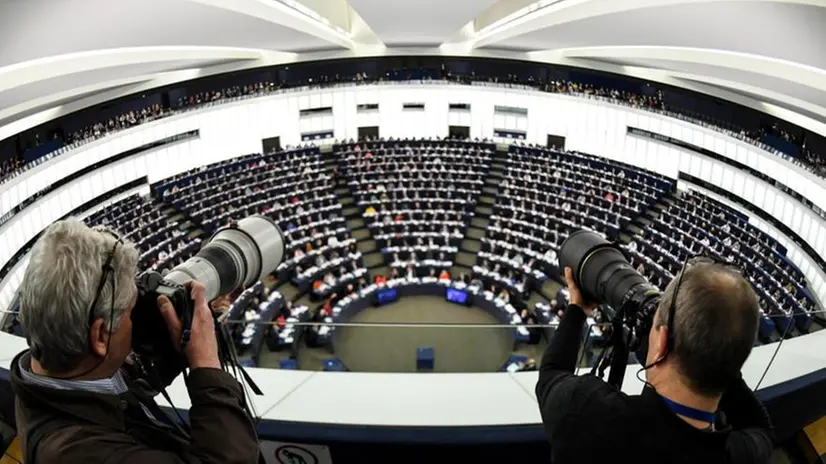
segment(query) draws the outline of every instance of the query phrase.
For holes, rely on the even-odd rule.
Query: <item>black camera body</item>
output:
[[[206,300],[210,301],[220,295],[230,294],[237,289],[252,285],[277,268],[286,255],[286,243],[282,232],[276,223],[266,216],[253,215],[216,231],[199,252],[185,262],[162,274],[153,270],[146,271],[137,278],[138,301],[131,314],[133,351],[142,357],[163,363],[184,358],[170,339],[168,328],[158,308],[157,300],[159,296],[166,296],[173,305],[182,327],[181,346],[185,346],[189,339],[195,306],[186,282],[197,281],[203,285]],[[221,331],[216,323],[216,335]]]
[[[158,308],[157,300],[159,296],[164,296],[170,300],[182,325],[182,344],[188,342],[194,310],[194,303],[185,285],[165,280],[161,274],[155,271],[146,271],[135,280],[138,290],[138,300],[132,314],[132,349],[143,358],[147,357],[159,361],[182,357],[173,344],[168,332],[166,323]]]

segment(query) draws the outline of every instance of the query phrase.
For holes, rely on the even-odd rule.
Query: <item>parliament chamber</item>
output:
[[[19,197],[5,194],[0,227],[22,236],[2,254],[3,335],[25,337],[16,294],[30,249],[41,230],[27,215],[53,195],[59,210],[42,223],[75,215],[91,226],[108,228],[139,250],[139,269],[166,272],[195,256],[213,235],[252,215],[264,215],[278,225],[286,243],[284,259],[261,280],[238,290],[214,308],[230,334],[241,364],[278,399],[261,399],[274,421],[300,421],[304,412],[297,408],[282,417],[276,404],[292,394],[272,386],[281,380],[292,389],[324,372],[371,376],[375,391],[389,391],[402,380],[382,380],[378,376],[418,372],[463,375],[512,375],[521,390],[533,380],[542,352],[552,340],[569,301],[559,260],[561,244],[574,232],[589,229],[615,244],[638,273],[662,292],[692,257],[703,255],[737,267],[754,289],[760,300],[759,353],[747,371],[752,386],[763,382],[771,359],[789,373],[772,371],[767,389],[820,371],[814,360],[795,365],[796,350],[808,351],[824,326],[821,242],[811,240],[823,220],[816,196],[795,193],[792,181],[742,180],[789,197],[784,208],[794,203],[802,209],[790,220],[732,193],[736,181],[719,178],[708,168],[736,161],[739,151],[752,150],[774,163],[786,163],[822,185],[822,165],[789,162],[782,153],[736,131],[669,114],[660,97],[567,81],[532,82],[513,75],[509,82],[443,74],[437,68],[388,72],[387,83],[356,76],[318,85],[291,86],[262,81],[183,95],[167,108],[151,106],[76,130],[62,147],[27,162],[15,158],[3,171],[0,185],[13,187],[79,152],[91,151],[113,139],[168,125],[162,132],[181,136],[157,147],[141,148],[152,140],[131,141],[114,149],[112,159],[134,150],[140,161],[123,169],[122,186],[98,189],[81,205],[61,199],[62,191],[93,177],[85,166],[73,167],[73,180]],[[255,127],[261,115],[207,120],[222,111],[252,111],[258,100],[278,105],[292,97],[302,108],[293,116],[313,122],[272,146],[263,129],[244,134],[239,127]],[[629,132],[633,124],[654,129],[660,118],[681,121],[665,133],[713,146],[724,138],[736,154],[714,158],[657,140],[643,141]],[[611,339],[613,308],[602,306],[588,318],[578,365],[584,373],[594,367]],[[401,108],[393,131],[385,130],[387,95],[409,90],[412,94],[389,101],[422,101],[431,88],[441,93],[424,103],[421,118]],[[532,106],[523,114],[490,103],[543,105],[556,101],[554,124],[568,132],[538,123]],[[585,120],[590,127],[615,118],[606,111],[627,112],[618,130],[606,129],[598,143],[574,126]],[[355,119],[346,129],[320,105],[330,105],[330,114],[341,114],[344,100]],[[536,414],[502,406],[520,425],[535,424]],[[457,91],[469,107],[451,111],[446,100]],[[579,106],[599,116],[567,117],[563,110]],[[436,394],[444,397],[427,404],[447,404],[462,386]],[[334,407],[323,407],[317,422],[331,423]],[[409,397],[429,387],[411,380]],[[180,382],[173,387],[176,402],[186,394]],[[703,129],[699,137],[681,131],[694,125]],[[477,112],[484,112],[489,122],[476,124]],[[772,351],[783,341],[795,349]],[[440,129],[431,131],[430,119],[439,119]],[[340,387],[350,393],[359,387],[355,383]],[[246,142],[214,144],[235,137]],[[361,395],[359,412],[371,401]],[[429,112],[441,98],[437,117]]]

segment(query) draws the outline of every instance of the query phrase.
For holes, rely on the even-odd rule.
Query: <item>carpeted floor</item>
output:
[[[513,350],[513,338],[510,330],[493,328],[423,328],[343,327],[338,329],[336,349],[336,354],[352,371],[371,372],[414,372],[416,368],[416,347],[431,346],[435,349],[435,372],[493,372],[501,366]],[[478,308],[468,308],[449,303],[440,297],[421,296],[404,298],[389,306],[368,309],[356,315],[352,322],[389,322],[489,324],[498,322],[493,316]]]

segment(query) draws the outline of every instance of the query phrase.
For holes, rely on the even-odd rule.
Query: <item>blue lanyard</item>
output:
[[[715,422],[716,414],[715,412],[709,412],[700,410],[677,403],[663,396],[660,396],[673,413],[696,420],[712,424]]]

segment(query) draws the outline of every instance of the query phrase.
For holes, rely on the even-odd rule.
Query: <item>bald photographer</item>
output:
[[[221,369],[213,315],[208,306],[205,286],[192,280],[184,284],[193,308],[185,326],[167,296],[154,297],[152,311],[161,316],[167,327],[160,327],[157,336],[166,336],[176,352],[165,365],[144,362],[133,351],[133,322],[137,313],[149,310],[138,305],[139,293],[136,281],[138,253],[134,246],[107,230],[90,228],[78,220],[71,219],[52,224],[34,245],[20,290],[20,316],[27,332],[29,348],[12,361],[11,380],[16,396],[16,419],[27,463],[156,463],[256,463],[259,456],[255,428],[244,408],[244,393],[234,377]],[[186,384],[191,402],[188,424],[170,418],[152,398],[172,381],[187,366]]]
[[[567,248],[569,259],[561,258],[571,299],[555,336],[542,359],[536,392],[554,463],[634,462],[639,463],[768,463],[773,447],[771,424],[766,411],[740,376],[740,371],[755,342],[758,326],[758,300],[750,285],[736,268],[701,257],[688,260],[681,271],[668,286],[662,296],[630,267],[619,252],[601,239],[572,235],[569,240],[581,242]],[[598,302],[610,302],[629,327],[639,329],[642,342],[637,352],[646,380],[641,395],[633,396],[593,375],[574,375],[584,322]],[[623,378],[626,361],[611,365]],[[567,254],[564,243],[560,255]]]

